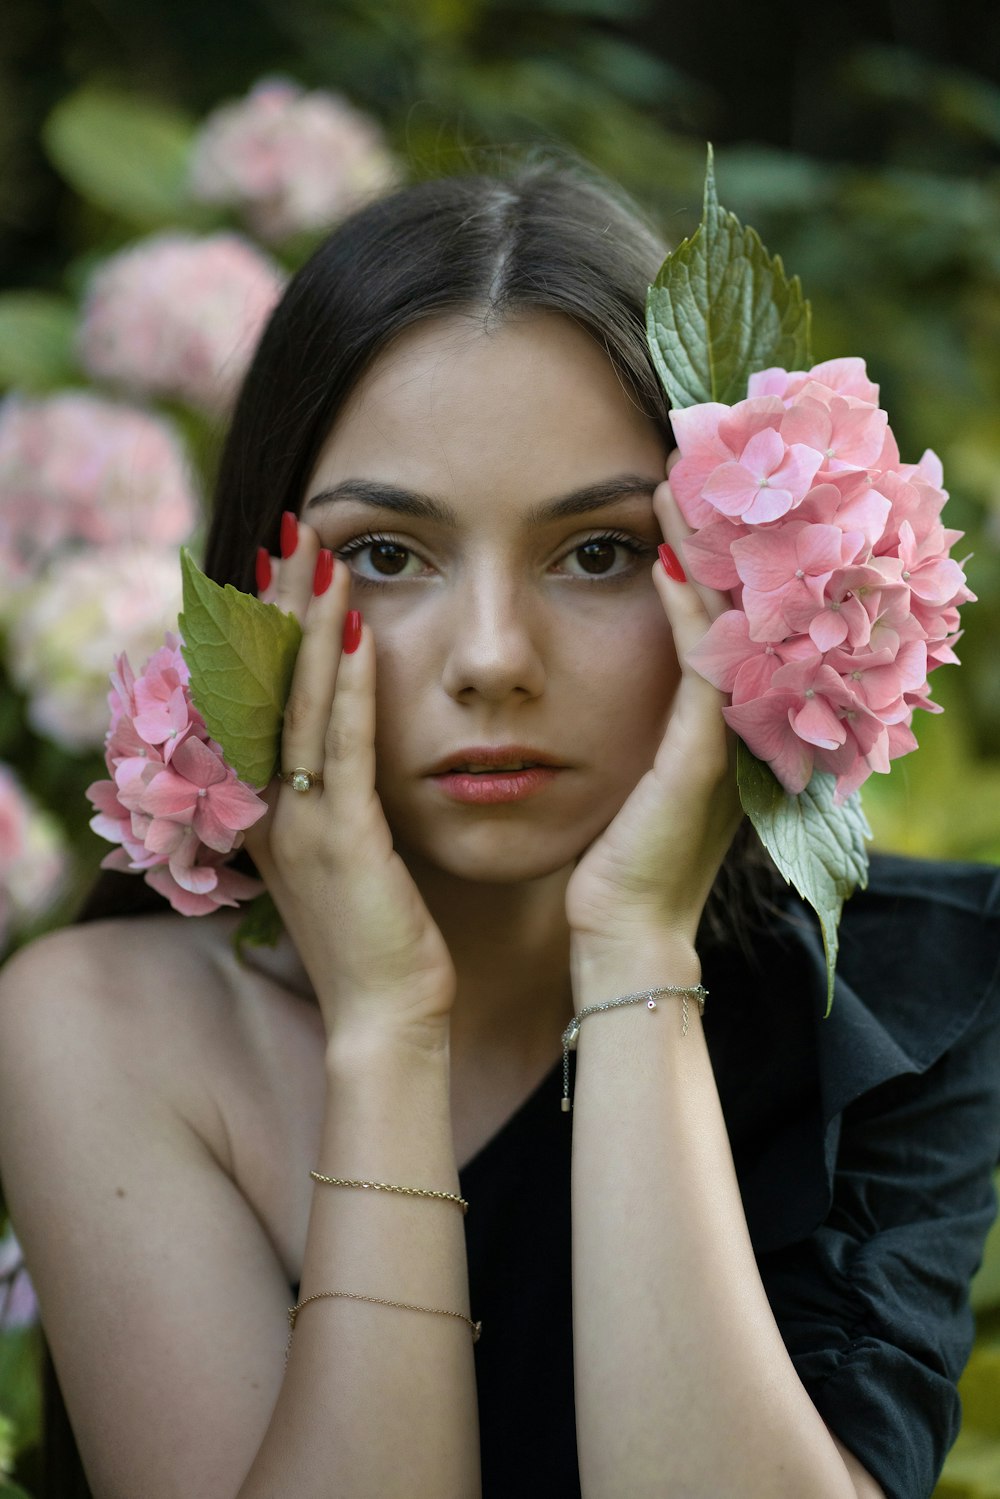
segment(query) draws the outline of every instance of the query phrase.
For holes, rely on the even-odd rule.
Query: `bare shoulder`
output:
[[[291,1090],[317,1040],[317,1013],[300,996],[237,960],[231,939],[236,919],[227,913],[197,920],[167,914],[104,920],[54,932],[18,952],[0,972],[0,1055],[57,1074],[61,1067],[78,1068],[88,1056],[112,1080],[141,1076],[146,1087],[180,1113],[230,1169],[231,1115],[240,1116],[245,1094],[280,1098],[282,1075]]]
[[[212,1025],[235,1023],[235,991],[222,958],[218,934],[168,914],[103,921],[53,932],[17,953],[0,972],[0,1051],[11,1065],[43,1070],[51,1078],[64,1070],[92,1064],[112,1077],[143,1075],[148,1085],[174,1098],[181,1110],[196,1108],[197,1081],[186,1063]]]
[[[312,1120],[309,1074],[311,1013],[300,996],[237,962],[229,941],[233,922],[167,916],[116,920],[60,931],[17,953],[0,975],[0,1165],[9,1206],[40,1298],[42,1317],[93,1491],[111,1499],[137,1494],[235,1494],[264,1433],[280,1385],[289,1280],[304,1241],[309,1197],[281,1199],[272,1183],[306,1182]]]

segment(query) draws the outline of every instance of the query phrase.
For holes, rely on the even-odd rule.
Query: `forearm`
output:
[[[681,1034],[680,999],[663,996],[655,1013],[638,1004],[587,1017],[578,1040],[573,1112],[573,1275],[575,1377],[579,1456],[583,1499],[611,1499],[626,1492],[638,1499],[712,1499],[739,1494],[744,1499],[854,1499],[855,1486],[786,1352],[757,1271],[701,1020],[692,1002],[687,1036]],[[576,1010],[654,984],[697,984],[699,976],[695,955],[665,941],[640,944],[627,956],[574,954]],[[713,995],[708,1003],[739,1003],[739,996]]]
[[[471,1327],[458,1318],[340,1298],[312,1301],[298,1315],[285,1377],[265,1440],[238,1499],[272,1499],[276,1493],[295,1494],[298,1499],[476,1499],[480,1492],[478,1417]],[[448,1048],[433,1053],[392,1046],[329,1055],[327,1104],[316,1169],[324,1174],[459,1193],[451,1126]],[[449,1201],[317,1184],[315,1189],[299,1295],[300,1303],[319,1290],[345,1290],[414,1305],[470,1313],[462,1208]]]

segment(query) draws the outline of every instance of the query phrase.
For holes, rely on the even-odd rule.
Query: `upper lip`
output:
[[[543,750],[521,745],[481,745],[459,749],[443,757],[432,766],[428,774],[433,775],[466,768],[471,765],[500,768],[515,765],[538,765],[561,767],[565,764]]]

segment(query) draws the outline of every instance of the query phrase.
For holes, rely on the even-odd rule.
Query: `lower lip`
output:
[[[558,767],[537,766],[521,770],[509,770],[478,774],[452,772],[432,777],[445,793],[456,801],[479,804],[494,804],[518,801],[535,794],[551,782],[558,773]]]

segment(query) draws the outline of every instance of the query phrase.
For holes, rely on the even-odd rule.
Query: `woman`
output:
[[[929,1493],[958,1423],[954,1385],[972,1339],[966,1295],[994,1209],[990,1175],[998,1156],[997,900],[987,872],[887,864],[845,914],[841,981],[827,1022],[819,938],[793,901],[765,901],[739,823],[719,695],[683,663],[723,601],[683,579],[681,524],[664,480],[670,429],[645,349],[641,303],[663,251],[628,209],[567,173],[537,168],[507,182],[478,178],[426,184],[378,203],[338,230],[295,280],[269,326],[243,391],[222,467],[207,569],[249,590],[258,546],[260,587],[305,626],[268,813],[245,844],[285,919],[283,942],[239,961],[229,943],[238,918],[121,917],[59,933],[18,956],[5,973],[0,1008],[0,1135],[4,1181],[93,1493],[101,1499],[184,1496],[672,1496],[909,1499]],[[572,1073],[572,1113],[563,1112],[563,1030],[584,1010]],[[754,925],[732,913],[749,888],[764,913]]]

